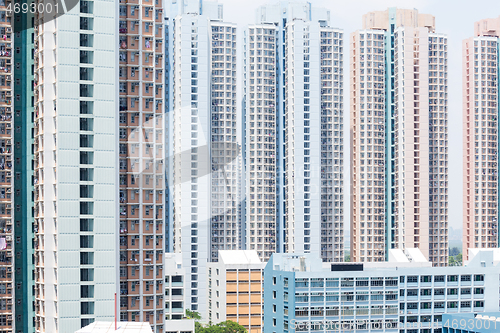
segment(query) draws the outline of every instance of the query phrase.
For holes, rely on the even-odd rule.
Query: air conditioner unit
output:
[[[8,235],[6,237],[7,242],[8,241],[12,241],[12,236]]]

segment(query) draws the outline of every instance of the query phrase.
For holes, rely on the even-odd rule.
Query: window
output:
[[[93,248],[93,237],[95,236],[89,235],[83,235],[81,236],[80,237],[80,248]]]
[[[432,281],[431,276],[421,276],[420,278],[420,282],[430,282]]]
[[[93,164],[93,152],[82,151],[81,153],[80,151],[80,164]]]
[[[94,302],[81,302],[81,314],[83,315],[90,314],[94,314]]]
[[[471,293],[471,289],[469,288],[462,288],[461,290],[461,294],[464,295],[470,295]]]
[[[418,276],[408,276],[407,281],[407,283],[417,283],[418,281]]]
[[[94,202],[80,202],[80,214],[83,215],[93,215]]]
[[[92,285],[81,285],[81,298],[93,298],[94,296],[94,286]]]
[[[92,219],[80,219],[80,231],[85,232],[89,231],[92,232],[93,230],[93,224],[94,220]]]
[[[434,295],[444,295],[444,289],[440,288],[441,289],[435,289],[434,291]]]
[[[80,171],[80,181],[93,181],[93,169],[85,168],[81,168]]]
[[[434,282],[444,282],[444,276],[440,275],[441,276],[435,276],[434,278]]]
[[[93,265],[94,257],[94,253],[92,252],[81,252],[80,255],[80,265]]]

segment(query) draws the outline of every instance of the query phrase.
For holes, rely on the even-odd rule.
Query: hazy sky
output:
[[[462,104],[461,81],[462,74],[461,59],[461,50],[462,40],[473,35],[473,23],[484,18],[492,18],[500,16],[500,2],[496,0],[483,0],[479,1],[463,0],[447,1],[441,0],[310,0],[313,6],[327,8],[331,13],[331,26],[343,29],[347,37],[354,31],[361,28],[361,16],[369,11],[384,10],[390,7],[396,7],[408,9],[416,8],[421,13],[433,14],[436,18],[436,32],[447,34],[449,39],[448,59],[449,109],[449,214],[450,226],[456,229],[462,227]],[[255,23],[255,10],[258,6],[268,3],[276,3],[278,0],[219,0],[224,6],[224,21],[239,23],[239,35],[247,24]],[[344,61],[344,128],[346,145],[344,149],[345,165],[345,204],[344,208],[346,229],[348,228],[350,216],[349,203],[349,157],[349,66],[348,61]],[[347,60],[350,50],[345,42],[344,59]]]

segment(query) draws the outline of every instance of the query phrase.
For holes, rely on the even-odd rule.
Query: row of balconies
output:
[[[135,310],[140,310],[140,296],[133,296],[129,297],[121,296],[120,299],[120,310],[126,310],[130,311]],[[164,302],[163,300],[163,296],[143,296],[144,298],[142,304],[142,310],[153,310],[158,308],[163,309]],[[160,320],[157,321],[157,323],[163,323],[163,316],[160,316]],[[151,320],[155,316],[149,316]],[[156,301],[160,303],[157,306]],[[154,298],[158,298],[157,300]]]
[[[140,32],[139,29],[140,21],[126,20],[128,21],[120,21],[119,28],[119,34],[137,35],[155,37],[158,39],[163,39],[163,28],[160,24],[155,26],[154,22],[150,21],[142,21],[142,29]],[[157,33],[153,33],[157,31]]]
[[[150,71],[153,66],[152,61],[154,56],[155,63],[154,67],[156,67],[156,73],[155,78],[157,83],[161,83],[163,82],[160,78],[159,74],[163,74],[160,72],[162,69],[162,54],[156,54],[150,51],[143,51],[142,54],[148,54],[151,59],[146,59],[146,55],[141,56],[141,51],[131,51],[129,50],[125,51],[121,50],[119,54],[119,59],[120,65],[125,66],[140,66],[141,64],[139,63],[140,59],[144,58],[143,62],[143,66],[147,66],[144,70]],[[151,81],[150,75],[146,72],[143,76],[143,80]],[[129,75],[127,79],[132,80],[134,76]],[[137,75],[137,81],[139,78]]]
[[[163,14],[162,16],[163,9],[160,7],[155,9],[155,8],[151,2],[151,6],[147,6],[143,3],[141,7],[136,0],[120,5],[120,19],[135,20],[142,19],[140,20],[162,23]]]
[[[140,233],[139,226],[139,220],[132,221],[126,220],[128,221],[120,221],[120,234],[136,235]],[[152,222],[150,223],[145,222],[147,221],[143,221],[143,228],[142,232],[145,234],[153,234],[155,229],[157,234],[162,235],[163,224],[162,220],[157,220],[153,225],[153,220],[149,220]]]
[[[122,128],[127,126],[130,127],[136,127],[140,126],[141,129],[146,129],[144,132],[145,134],[145,138],[149,141],[147,142],[152,142],[153,130],[146,130],[149,128],[155,128],[159,131],[163,129],[163,120],[162,116],[151,113],[142,113],[142,115],[134,110],[127,110],[130,112],[121,111],[119,121]],[[137,135],[137,138],[129,138],[133,141],[138,141],[141,135]],[[161,142],[161,140],[158,141]]]
[[[152,43],[155,42],[155,51],[161,51],[162,42],[151,38],[145,37],[143,41],[144,48],[140,47],[140,36],[130,36],[128,37],[120,37],[119,44],[119,48],[122,50],[127,50],[131,53],[130,59],[133,60],[132,56],[139,56],[138,51],[141,50],[143,51],[143,66],[153,67],[153,60],[155,61],[155,66],[161,68],[163,64],[158,61],[160,59],[164,56],[161,53],[156,55],[153,51],[153,47]],[[127,62],[127,57],[123,54],[120,58],[120,63]],[[154,59],[153,58],[153,55],[155,55]]]
[[[160,236],[144,235],[143,240],[141,247],[139,247],[140,243],[140,235],[132,235],[128,236],[120,235],[120,249],[132,249],[136,250],[140,249],[147,250],[160,249],[162,248],[163,240],[161,234]]]

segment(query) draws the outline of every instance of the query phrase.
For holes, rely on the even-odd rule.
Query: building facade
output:
[[[389,249],[419,248],[435,266],[446,266],[448,258],[448,149],[447,36],[435,32],[435,20],[433,16],[412,10],[391,8],[383,12],[372,12],[363,16],[363,29],[351,34],[351,122],[351,255],[354,262],[387,261]]]
[[[119,110],[120,222],[120,321],[145,321],[151,324],[155,333],[163,332],[164,310],[164,274],[163,270],[165,245],[164,246],[165,196],[165,90],[164,86],[165,72],[165,50],[163,18],[163,3],[148,1],[121,1],[119,7]]]
[[[495,19],[485,19],[474,23],[474,36],[463,41],[463,148],[463,249],[474,248],[499,248],[498,225],[499,214],[498,209],[499,202],[498,189],[498,152],[499,138],[498,134],[499,96],[498,85],[500,21],[500,17]]]
[[[500,256],[492,251],[480,251],[463,267],[432,267],[419,250],[405,252],[398,249],[389,251],[390,262],[376,263],[322,264],[320,259],[310,254],[274,254],[264,270],[264,332],[282,332],[313,331],[326,332],[342,330],[346,331],[416,333],[440,332],[443,326],[443,315],[453,313],[479,313],[499,310],[499,289],[498,268]]]
[[[246,196],[245,209],[246,249],[257,250],[262,260],[268,260],[273,252],[319,252],[325,261],[343,261],[343,47],[343,31],[330,26],[330,12],[323,8],[312,7],[311,3],[282,1],[278,3],[262,6],[257,10],[256,24],[249,26],[245,33],[244,84],[244,149]]]
[[[217,261],[218,250],[236,250],[241,248],[240,190],[238,186],[240,169],[238,156],[240,152],[237,140],[236,97],[236,24],[223,22],[223,7],[216,2],[183,0],[172,2],[167,9],[168,27],[169,87],[167,144],[169,157],[167,170],[169,191],[169,204],[173,209],[169,218],[173,226],[170,242],[171,250],[183,255],[183,266],[191,272],[185,276],[185,285],[190,294],[185,296],[186,308],[200,312],[206,319],[206,262]]]
[[[119,294],[118,181],[118,120],[116,114],[118,107],[117,77],[118,43],[118,3],[103,0],[91,1],[81,1],[71,11],[50,21],[41,16],[35,17],[34,40],[34,161],[35,275],[35,332],[73,332],[97,319],[111,321],[115,317],[113,313],[115,294]]]
[[[209,263],[207,272],[208,276],[208,320],[216,324],[229,320],[236,322],[245,327],[249,333],[261,333],[263,320],[263,270],[266,264],[260,260],[257,251],[253,250],[241,250],[237,251],[219,251],[219,262]]]

